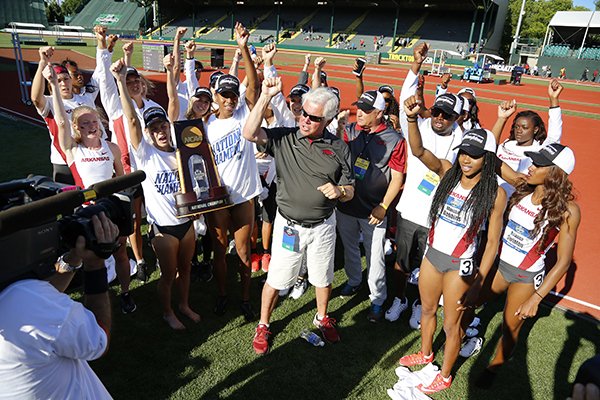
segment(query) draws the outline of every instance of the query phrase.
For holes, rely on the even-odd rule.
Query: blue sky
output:
[[[573,4],[576,6],[582,6],[586,7],[591,10],[593,10],[595,6],[594,5],[594,0],[573,0]]]

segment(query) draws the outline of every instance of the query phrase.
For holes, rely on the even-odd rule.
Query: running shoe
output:
[[[412,354],[405,356],[401,357],[398,362],[401,366],[412,367],[412,366],[423,365],[430,363],[434,360],[434,355],[433,351],[429,356],[424,356],[420,350],[418,353]]]
[[[123,314],[128,314],[132,313],[136,311],[137,307],[133,299],[133,298],[129,292],[125,292],[120,295],[120,303]]]
[[[330,343],[335,343],[340,341],[340,337],[335,327],[336,321],[335,319],[331,318],[327,315],[320,320],[319,321],[316,313],[312,323],[316,326],[322,333],[325,340]]]
[[[228,302],[228,297],[226,296],[218,296],[215,306],[213,310],[216,315],[221,316],[225,314]]]
[[[300,298],[306,291],[308,286],[308,280],[303,277],[298,277],[291,291],[290,296],[291,298],[296,300]]]
[[[367,316],[367,320],[370,322],[375,323],[380,322],[383,316],[383,310],[382,306],[378,305],[372,304],[370,308],[370,310]]]
[[[386,311],[385,315],[385,319],[391,322],[398,320],[400,316],[408,307],[408,301],[406,297],[402,300],[395,296],[392,306]]]
[[[263,253],[261,263],[262,271],[264,272],[268,272],[271,258],[271,254],[269,253]]]
[[[482,347],[484,339],[480,337],[472,337],[465,340],[462,344],[460,352],[459,350],[459,355],[464,358],[468,358],[479,353]]]
[[[137,265],[136,278],[142,282],[145,283],[150,279],[151,272],[150,272],[145,260],[144,260],[137,262]]]
[[[418,385],[417,389],[426,394],[430,394],[435,393],[450,387],[452,382],[452,375],[445,379],[439,372],[433,381],[430,385],[426,386],[422,384]]]
[[[473,321],[471,323],[465,332],[466,336],[470,338],[478,336],[480,331],[481,326],[481,322],[479,317],[474,317]]]
[[[240,305],[240,307],[242,314],[247,322],[250,322],[256,319],[256,314],[253,309],[251,303],[248,301],[243,301]]]
[[[343,297],[347,297],[352,296],[357,293],[360,288],[360,285],[356,286],[353,286],[347,283],[346,283],[344,287],[342,289],[340,295]]]
[[[268,329],[267,325],[260,324],[256,327],[255,334],[253,341],[253,348],[256,353],[260,355],[268,353],[269,349],[269,341],[271,333]]]
[[[254,272],[258,272],[260,269],[261,256],[260,255],[256,253],[252,253],[251,256],[251,270],[254,274]]]
[[[411,306],[412,310],[411,316],[409,320],[409,324],[411,328],[415,330],[419,330],[421,326],[421,309],[422,307],[419,299],[418,299],[413,302],[412,307]]]
[[[420,270],[420,268],[415,268],[411,273],[408,279],[408,283],[415,285],[418,285],[418,281]]]

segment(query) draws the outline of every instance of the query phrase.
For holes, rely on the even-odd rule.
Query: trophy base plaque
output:
[[[204,200],[199,200],[194,192],[182,193],[175,193],[176,205],[176,209],[177,217],[185,217],[217,210],[233,206],[230,200],[226,187],[216,187],[209,190],[209,197]]]

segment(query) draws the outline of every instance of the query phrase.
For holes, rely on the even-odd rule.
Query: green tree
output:
[[[48,21],[51,22],[64,23],[64,16],[61,9],[60,5],[58,4],[56,0],[46,2],[45,9],[46,16]]]
[[[62,3],[62,9],[63,15],[73,15],[81,11],[83,8],[90,0],[64,0]]]

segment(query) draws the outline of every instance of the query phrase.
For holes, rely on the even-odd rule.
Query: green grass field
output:
[[[156,292],[158,272],[154,272],[151,281],[143,285],[135,280],[131,289],[139,308],[132,316],[121,314],[115,291],[112,297],[114,319],[111,345],[108,354],[91,365],[115,399],[295,399],[312,398],[335,399],[386,399],[386,392],[397,380],[394,371],[399,356],[419,350],[419,333],[408,328],[409,313],[405,313],[397,323],[370,324],[366,319],[369,305],[366,286],[351,298],[341,298],[338,293],[346,278],[338,248],[333,296],[330,305],[330,314],[338,320],[342,342],[316,349],[298,337],[303,328],[310,328],[315,309],[313,287],[299,300],[285,299],[275,309],[271,329],[275,336],[271,353],[263,357],[255,357],[251,344],[255,324],[245,322],[239,311],[239,284],[235,272],[236,256],[229,256],[230,304],[228,312],[221,318],[211,312],[216,296],[215,283],[192,282],[190,303],[204,318],[198,325],[182,318],[188,329],[184,332],[174,332],[163,322]],[[513,358],[500,374],[494,387],[488,391],[477,390],[471,384],[491,357],[499,335],[501,298],[483,309],[480,316],[486,323],[485,344],[479,356],[458,363],[455,379],[451,389],[433,396],[437,399],[565,399],[578,368],[584,360],[600,352],[600,334],[598,325],[548,306],[541,307],[539,317],[526,323],[522,333],[523,338]],[[24,177],[30,173],[46,175],[51,173],[48,158],[49,141],[46,130],[0,115],[1,160],[0,181]],[[258,311],[261,282],[263,273],[252,277],[252,302]],[[438,327],[435,343],[438,361],[442,360],[443,336]],[[149,263],[155,261],[148,247],[146,252]],[[416,296],[412,286],[409,290],[410,301]],[[72,292],[73,297],[79,299],[79,292]]]

